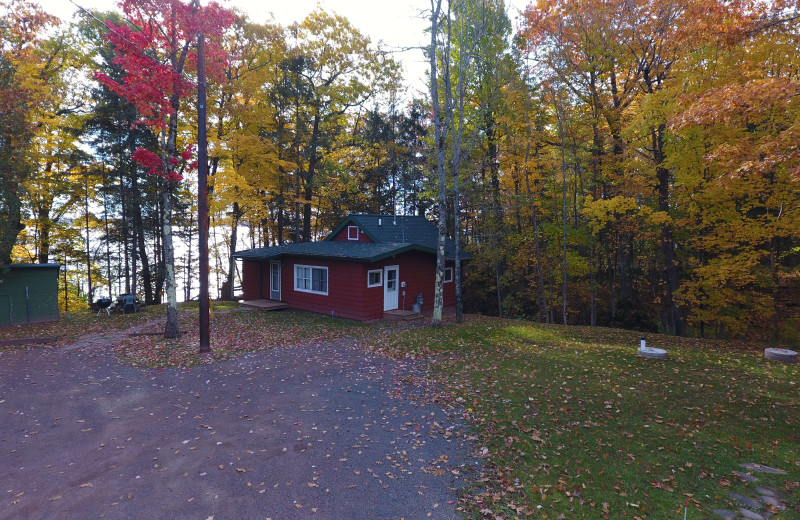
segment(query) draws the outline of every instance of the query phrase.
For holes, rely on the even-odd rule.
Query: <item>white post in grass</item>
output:
[[[644,336],[641,336],[640,341],[640,346],[637,352],[638,356],[653,359],[667,359],[667,351],[663,349],[655,348],[646,346],[646,341]]]

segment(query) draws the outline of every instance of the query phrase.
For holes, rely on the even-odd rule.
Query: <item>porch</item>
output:
[[[385,311],[383,314],[383,319],[390,321],[410,321],[421,320],[423,316],[419,313],[407,310],[403,310],[397,309],[398,310]]]
[[[259,299],[255,300],[244,300],[239,302],[240,306],[249,309],[265,311],[275,311],[285,309],[289,307],[290,304],[280,301],[265,299]]]

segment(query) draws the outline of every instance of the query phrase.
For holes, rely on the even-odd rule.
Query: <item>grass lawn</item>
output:
[[[510,320],[472,318],[465,324],[400,331],[371,342],[369,348],[397,357],[427,358],[426,375],[429,398],[451,408],[463,417],[476,451],[485,457],[483,473],[462,498],[462,508],[474,517],[601,518],[681,519],[688,499],[688,518],[711,518],[714,508],[738,509],[728,496],[732,492],[755,497],[753,489],[733,474],[746,461],[784,468],[790,473],[777,477],[758,473],[759,483],[778,489],[788,508],[772,517],[779,520],[800,517],[800,366],[764,361],[762,346],[648,335],[648,346],[668,349],[670,358],[664,362],[636,357],[640,334],[619,329],[548,326]]]
[[[108,331],[125,330],[155,318],[163,317],[165,313],[163,306],[147,306],[141,308],[140,312],[128,314],[113,314],[109,317],[105,312],[99,315],[87,309],[65,313],[61,313],[59,321],[26,325],[9,326],[0,328],[0,341],[28,338],[57,337],[56,345],[70,344],[83,335],[100,333]],[[0,350],[26,347],[25,346],[0,347]]]
[[[240,309],[239,301],[224,300],[215,300],[211,302],[212,313],[219,310],[223,310]],[[189,301],[187,302],[183,302],[179,304],[179,310],[183,310],[190,311],[188,310],[199,311],[199,301]]]
[[[305,344],[331,340],[344,337],[358,337],[371,329],[369,325],[337,318],[288,310],[277,312],[245,311],[222,312],[224,308],[215,302],[211,330],[211,354],[203,357],[198,353],[199,337],[199,327],[198,304],[180,306],[179,317],[180,330],[184,332],[178,339],[166,340],[159,335],[138,336],[127,339],[116,349],[121,358],[137,366],[148,367],[168,367],[189,366],[223,360],[243,353],[279,347]],[[163,323],[159,322],[149,332],[163,332]]]

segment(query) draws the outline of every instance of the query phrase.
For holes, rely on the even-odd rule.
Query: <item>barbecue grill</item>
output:
[[[112,300],[109,298],[99,298],[95,303],[99,310],[98,311],[97,316],[104,311],[110,316],[109,306],[110,307],[112,303]]]

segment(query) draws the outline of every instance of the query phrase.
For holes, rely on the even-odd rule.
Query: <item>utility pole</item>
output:
[[[210,311],[209,290],[208,225],[209,227],[207,178],[208,172],[207,143],[206,126],[207,122],[206,97],[205,50],[204,32],[198,33],[197,68],[198,114],[198,129],[197,133],[198,145],[198,230],[199,252],[199,280],[200,284],[199,307],[199,353],[210,353]]]

